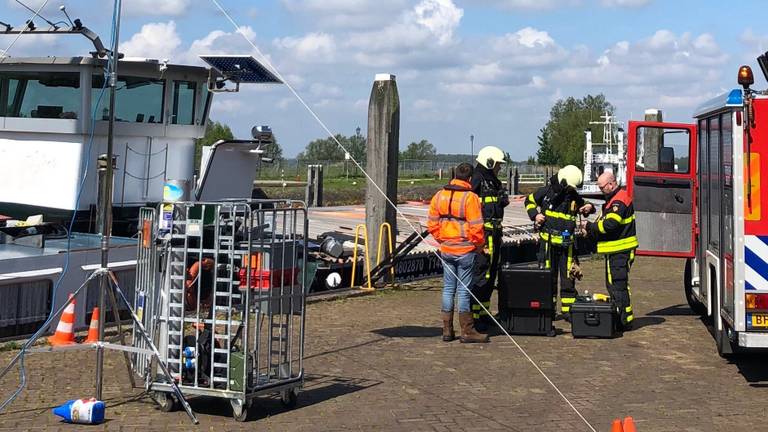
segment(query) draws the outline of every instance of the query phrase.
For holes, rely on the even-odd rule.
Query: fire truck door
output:
[[[695,256],[696,222],[696,125],[685,124],[650,122],[629,122],[627,190],[632,197],[636,218],[636,224],[639,247],[637,253],[643,255],[682,257],[691,257]]]

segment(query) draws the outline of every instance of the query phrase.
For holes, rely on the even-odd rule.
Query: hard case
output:
[[[504,264],[501,269],[499,277],[499,312],[498,319],[500,323],[510,334],[555,336],[555,329],[553,323],[555,312],[555,292],[556,284],[551,269],[539,269],[538,266]]]
[[[570,309],[572,328],[572,336],[575,338],[584,338],[588,337],[597,338],[613,338],[617,336],[617,324],[618,320],[616,308],[612,302],[587,300],[577,298],[577,301],[572,305]]]

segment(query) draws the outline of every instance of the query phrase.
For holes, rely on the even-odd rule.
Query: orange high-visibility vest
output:
[[[470,183],[462,180],[455,179],[434,195],[431,201],[428,217],[427,228],[430,233],[440,244],[441,252],[454,255],[463,255],[481,248],[484,244],[483,221],[481,210],[481,203],[479,197],[472,191]]]

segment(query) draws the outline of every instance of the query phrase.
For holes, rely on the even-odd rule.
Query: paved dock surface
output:
[[[306,356],[307,383],[295,410],[286,410],[276,398],[260,398],[247,423],[236,423],[231,417],[229,402],[203,398],[191,400],[201,424],[193,427],[184,412],[162,413],[140,389],[130,390],[121,354],[108,351],[105,391],[108,422],[86,430],[131,431],[135,430],[212,431],[244,430],[297,431],[589,431],[585,425],[505,336],[493,336],[490,345],[468,345],[440,342],[439,313],[440,279],[432,279],[370,296],[312,304],[308,308]],[[641,432],[686,431],[760,431],[768,429],[768,357],[756,356],[729,361],[718,356],[706,323],[690,312],[682,295],[682,261],[639,257],[631,276],[638,329],[615,340],[574,340],[567,323],[556,321],[561,334],[554,337],[515,337],[518,342],[597,431],[609,431],[612,418],[633,415]],[[61,423],[51,413],[51,408],[67,399],[90,396],[94,384],[94,353],[31,354],[27,362],[30,378],[28,389],[0,417],[0,430],[81,430],[85,428]],[[587,275],[579,288],[602,291],[602,262],[596,260],[585,263]],[[0,382],[1,393],[7,396],[17,382],[15,375]],[[0,362],[5,365],[14,352],[2,352]]]

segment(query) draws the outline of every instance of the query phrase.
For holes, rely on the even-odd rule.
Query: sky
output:
[[[210,0],[124,0],[120,50],[128,56],[166,59],[175,64],[201,64],[198,54],[248,54],[275,66],[333,133],[352,135],[357,127],[367,130],[368,100],[376,73],[395,74],[401,102],[400,146],[427,138],[440,153],[468,153],[472,134],[476,150],[484,145],[497,145],[518,161],[536,153],[538,131],[546,124],[552,104],[559,99],[601,93],[615,106],[619,122],[641,119],[646,108],[662,109],[665,121],[690,122],[694,109],[705,100],[736,87],[736,73],[741,63],[753,66],[757,88],[767,87],[754,58],[768,49],[768,29],[761,25],[766,11],[761,0],[735,2],[679,0],[218,0],[239,25],[239,33]],[[240,93],[215,95],[210,118],[229,124],[238,138],[247,138],[253,125],[270,125],[288,157],[297,155],[309,141],[326,136],[324,130],[290,92],[286,86],[242,86]],[[60,4],[108,42],[110,35],[111,0],[52,0],[43,8],[43,15],[54,22],[62,19]],[[23,36],[7,53],[15,57],[35,55],[85,55],[93,48],[80,36],[37,36]],[[14,0],[0,0],[0,21],[18,26],[32,15]],[[5,49],[14,38],[0,35],[0,50]],[[34,10],[45,0],[24,0]],[[242,33],[259,49],[254,50]]]

